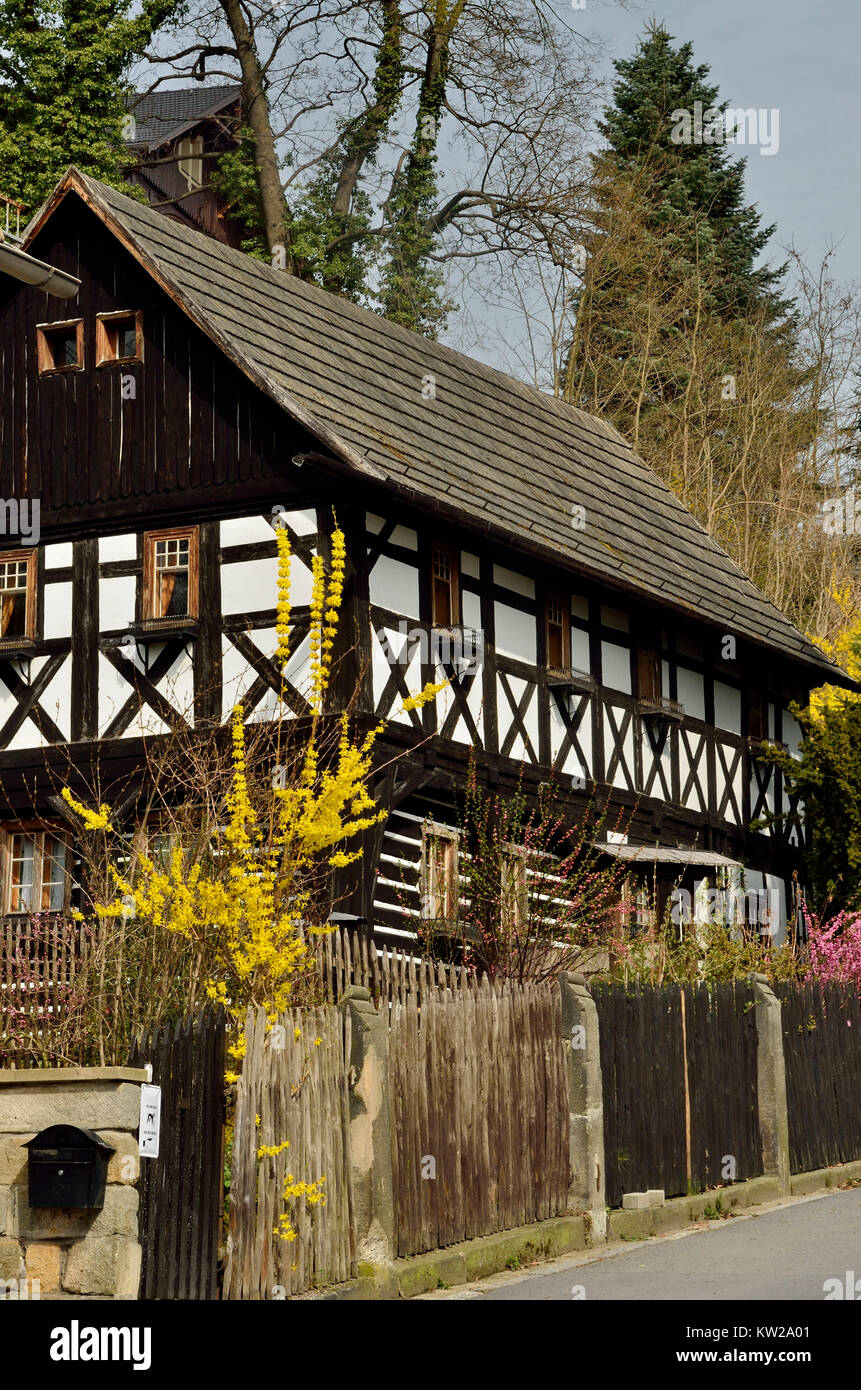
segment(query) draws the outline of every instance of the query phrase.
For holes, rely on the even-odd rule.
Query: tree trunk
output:
[[[237,49],[249,122],[254,138],[258,183],[264,222],[264,232],[269,252],[277,264],[276,247],[284,247],[283,269],[296,274],[295,259],[293,255],[289,212],[284,195],[267,100],[264,77],[252,34],[239,0],[220,0]]]

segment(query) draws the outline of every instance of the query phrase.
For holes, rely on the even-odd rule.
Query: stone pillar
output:
[[[137,1137],[140,1109],[140,1084],[146,1080],[146,1071],[129,1067],[0,1070],[0,1296],[49,1299],[66,1298],[137,1299],[140,1279],[141,1248],[138,1242],[138,1180],[140,1165]],[[28,1198],[28,1151],[23,1145],[41,1131],[58,1123],[95,1131],[114,1151],[109,1162],[104,1204],[100,1209],[30,1208]]]
[[[586,1211],[590,1214],[593,1240],[605,1240],[607,1235],[606,1193],[604,1151],[603,1098],[597,1009],[583,975],[566,972],[560,976],[563,1033],[568,1065],[570,1180],[569,1187],[569,1208]]]
[[[759,1122],[764,1174],[778,1177],[781,1195],[790,1195],[790,1172],[788,1114],[782,1027],[782,1006],[770,987],[767,976],[755,972],[751,977],[754,993],[758,1048],[757,1070]]]
[[[351,985],[338,1005],[349,1015],[351,1026],[349,1066],[350,1105],[350,1145],[358,1260],[375,1264],[390,1262],[394,1255],[394,1208],[388,1078],[388,1031],[385,1020],[378,1014],[371,1001],[369,989]]]

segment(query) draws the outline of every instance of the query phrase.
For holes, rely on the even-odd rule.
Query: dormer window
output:
[[[0,649],[33,639],[35,635],[37,562],[36,549],[32,550],[0,553]]]
[[[431,590],[432,614],[432,622],[435,627],[446,628],[460,624],[459,568],[456,551],[441,545],[434,545],[432,553]]]
[[[143,620],[149,623],[197,618],[198,610],[198,532],[196,526],[145,533],[144,541]]]
[[[96,321],[96,359],[99,366],[114,362],[122,363],[139,362],[143,357],[142,315],[140,311],[130,312],[122,312],[98,315]]]
[[[83,319],[79,319],[52,324],[37,325],[37,358],[39,375],[82,370],[84,362],[83,343]]]

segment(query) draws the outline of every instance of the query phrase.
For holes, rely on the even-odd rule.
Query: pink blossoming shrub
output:
[[[807,978],[823,982],[838,982],[851,984],[861,992],[861,911],[843,911],[826,923],[821,923],[812,918],[808,918],[808,932],[810,959]]]

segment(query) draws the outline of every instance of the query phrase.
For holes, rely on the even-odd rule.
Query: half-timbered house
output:
[[[765,739],[796,748],[800,730],[788,707],[822,682],[848,679],[763,596],[611,426],[512,378],[258,262],[71,170],[29,228],[25,250],[82,281],[78,298],[61,304],[0,274],[0,452],[4,499],[39,499],[39,544],[5,533],[0,558],[0,781],[3,791],[3,913],[63,909],[69,902],[70,844],[55,802],[57,777],[98,763],[103,787],[140,763],[144,743],[176,721],[224,721],[240,697],[250,720],[271,716],[280,683],[274,664],[275,524],[287,524],[294,550],[294,655],[289,672],[295,711],[303,711],[311,554],[326,542],[334,510],[347,538],[349,569],[344,620],[360,717],[387,719],[379,765],[401,754],[374,788],[389,812],[343,905],[373,922],[377,935],[402,940],[434,886],[422,881],[429,839],[454,844],[453,803],[471,754],[485,783],[505,796],[522,780],[530,796],[553,780],[573,820],[596,789],[627,809],[627,830],[605,852],[672,877],[745,870],[747,888],[778,890],[783,925],[804,830],[798,815],[752,830],[768,811],[790,811],[779,770],[757,757]],[[443,668],[452,681],[433,705],[400,714],[401,699]]]

